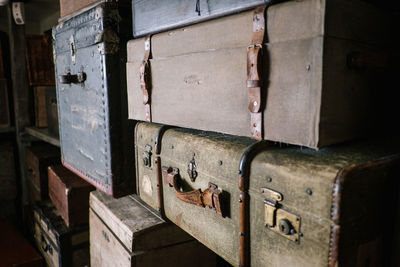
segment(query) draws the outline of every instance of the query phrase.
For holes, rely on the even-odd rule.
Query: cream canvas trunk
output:
[[[301,267],[340,266],[389,266],[390,254],[394,249],[392,239],[399,235],[395,218],[399,212],[397,197],[399,193],[398,180],[400,149],[396,143],[387,141],[378,143],[360,142],[315,150],[307,148],[274,145],[269,142],[256,142],[249,138],[178,128],[169,129],[157,124],[138,123],[135,131],[137,183],[137,191],[140,198],[215,252],[234,266],[272,267],[291,266]],[[207,201],[212,191],[212,204]]]
[[[377,68],[382,66],[382,58],[378,56],[378,62],[364,59],[381,52],[388,42],[389,15],[364,2],[339,0],[334,1],[314,0],[284,2],[268,7],[266,13],[265,41],[261,54],[262,91],[261,104],[263,139],[317,148],[355,138],[365,133],[367,129],[374,128],[373,120],[378,117],[379,108],[370,109],[379,106],[376,96],[381,89]],[[152,122],[243,136],[251,136],[248,91],[246,86],[247,74],[247,50],[253,36],[253,10],[158,34],[151,36],[149,67],[150,78],[149,85],[151,117]],[[127,81],[128,85],[129,119],[146,121],[146,117],[140,81],[140,68],[145,52],[145,38],[128,41]]]

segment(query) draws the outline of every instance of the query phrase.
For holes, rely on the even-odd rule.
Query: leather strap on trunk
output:
[[[141,89],[143,93],[143,102],[145,109],[145,117],[147,122],[151,122],[151,108],[150,103],[151,105],[150,84],[150,64],[149,60],[151,51],[151,39],[150,35],[149,35],[145,37],[145,51],[143,60],[140,66],[140,83]]]
[[[248,108],[251,113],[251,136],[257,140],[263,140],[263,134],[262,101],[262,77],[261,72],[262,64],[262,57],[261,57],[265,35],[265,29],[266,25],[265,18],[265,14],[266,6],[256,7],[254,11],[253,20],[253,36],[247,52],[247,84],[249,100],[248,104]]]

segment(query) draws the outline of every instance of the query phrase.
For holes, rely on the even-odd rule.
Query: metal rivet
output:
[[[239,236],[243,236],[245,235],[241,232],[239,232]]]
[[[223,163],[220,159],[218,162],[219,165],[222,165]]]
[[[312,191],[309,187],[308,189],[307,187],[306,192],[308,195],[312,195],[313,192]]]
[[[254,101],[253,104],[253,106],[257,106],[258,102],[257,104],[257,101]]]
[[[309,71],[311,68],[311,66],[309,65],[306,66],[307,71]]]
[[[239,203],[242,203],[242,199],[239,199]]]
[[[174,145],[171,145],[171,149],[174,149]]]
[[[261,189],[261,193],[264,193],[264,189]]]
[[[304,235],[301,231],[299,234],[300,237],[303,237]]]
[[[272,182],[272,178],[270,177],[268,177],[267,180],[267,182]]]

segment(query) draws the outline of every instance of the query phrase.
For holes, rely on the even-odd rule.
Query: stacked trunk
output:
[[[400,149],[393,140],[379,143],[361,142],[316,150],[293,147],[279,147],[267,142],[255,142],[251,139],[183,129],[170,129],[149,123],[138,123],[135,134],[138,193],[143,200],[180,227],[235,266],[283,266],[362,266],[367,262],[375,262],[380,266],[387,266],[393,235],[392,228],[395,223],[397,204],[398,184],[397,177],[399,169]],[[389,228],[379,227],[384,221],[389,223]]]

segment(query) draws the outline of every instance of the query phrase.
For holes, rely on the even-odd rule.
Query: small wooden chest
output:
[[[215,266],[216,262],[216,255],[204,246],[193,239],[186,233],[173,224],[165,222],[154,212],[134,195],[127,196],[119,199],[113,199],[104,194],[99,191],[93,191],[90,195],[90,246],[91,264],[96,267],[103,266],[132,266],[141,267],[162,266],[166,267],[171,266],[177,267],[182,266]]]
[[[41,200],[48,199],[48,174],[47,167],[51,165],[58,164],[60,163],[60,153],[59,148],[43,142],[37,142],[26,148],[26,162],[27,178],[29,182],[30,186],[32,186],[32,190],[36,190],[39,194]]]
[[[67,227],[56,209],[49,201],[45,202],[38,202],[34,208],[34,237],[36,245],[45,259],[49,267],[63,267],[67,266],[78,267],[89,266],[89,237],[88,226],[82,226],[71,228]]]
[[[89,193],[95,189],[94,187],[61,165],[49,166],[48,171],[49,195],[51,200],[63,218],[67,226],[72,226],[82,224],[88,224],[89,220]]]
[[[0,267],[11,267],[9,266],[18,267],[43,267],[43,259],[37,251],[30,245],[28,241],[24,239],[22,235],[8,222],[1,218],[0,219]]]

